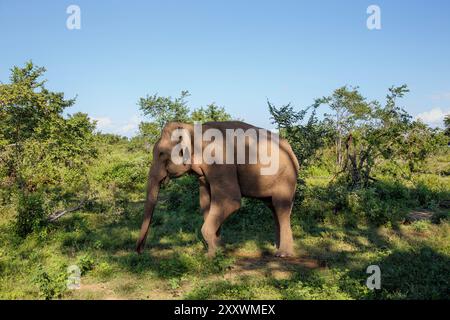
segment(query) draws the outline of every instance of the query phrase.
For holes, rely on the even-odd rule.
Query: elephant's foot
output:
[[[221,250],[221,248],[220,248],[214,247],[216,248],[209,248],[207,254],[206,252],[206,257],[211,259],[215,257]]]
[[[208,259],[212,259],[216,256],[217,252],[218,251],[214,251],[208,250],[208,251],[205,255]]]
[[[283,250],[279,249],[275,254],[276,257],[284,258],[293,257],[294,255],[294,254],[293,250]]]
[[[207,257],[210,258],[214,258],[220,250],[222,250],[220,238],[218,238],[214,240],[213,243],[208,245],[208,250],[206,254]]]

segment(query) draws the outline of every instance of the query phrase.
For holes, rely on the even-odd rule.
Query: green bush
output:
[[[45,225],[46,219],[46,212],[43,198],[42,194],[38,193],[32,193],[28,194],[20,194],[17,209],[17,217],[16,221],[15,228],[17,234],[22,237],[26,237],[30,233],[35,230]]]
[[[82,275],[86,274],[87,272],[92,270],[93,269],[94,269],[95,264],[95,260],[90,255],[86,254],[84,255],[82,255],[78,260],[77,265],[80,269]]]
[[[445,187],[434,178],[422,178],[416,183],[416,187],[412,191],[411,197],[416,201],[416,205],[426,208],[435,209],[439,203],[445,196]]]
[[[167,208],[170,210],[177,210],[181,205],[186,211],[193,212],[199,212],[199,186],[197,178],[195,176],[187,175],[189,176],[184,176],[172,181],[167,185],[163,188],[162,192],[167,200]]]
[[[364,220],[376,225],[382,225],[391,222],[395,222],[401,219],[405,208],[410,199],[408,190],[403,185],[374,184],[372,187],[350,190],[343,184],[339,182],[330,185],[327,189],[328,190],[323,196],[331,205],[334,215],[343,215],[346,219],[346,223],[350,225],[356,225],[359,221]]]
[[[115,146],[104,146],[105,152],[109,156],[100,159],[92,166],[89,173],[90,177],[91,192],[96,200],[88,204],[89,209],[98,212],[105,213],[103,212],[123,213],[128,211],[128,206],[131,202],[139,200],[145,193],[146,179],[148,172],[148,166],[147,161],[142,154],[127,154],[121,145]]]
[[[38,287],[40,296],[47,300],[58,298],[61,298],[67,288],[66,279],[67,281],[67,276],[66,272],[57,272],[53,274],[49,273],[45,271],[41,268],[39,268],[34,278],[33,277],[33,281]]]

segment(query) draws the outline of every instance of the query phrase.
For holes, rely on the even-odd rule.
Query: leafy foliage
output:
[[[10,83],[6,84],[0,84],[0,155],[2,170],[1,183],[16,187],[10,191],[17,190],[20,194],[37,192],[43,193],[52,201],[59,201],[72,198],[80,191],[87,188],[86,170],[89,164],[96,155],[93,134],[95,127],[86,114],[78,113],[64,117],[63,112],[75,103],[74,99],[65,100],[63,93],[49,91],[45,86],[46,81],[41,79],[46,70],[28,61],[23,68],[15,67],[11,70]],[[20,228],[21,232],[30,228]],[[64,180],[64,188],[60,187]]]
[[[288,140],[299,162],[300,167],[304,168],[313,160],[320,148],[324,145],[326,137],[328,133],[328,129],[325,123],[318,120],[316,115],[317,103],[312,106],[296,112],[290,104],[285,105],[278,108],[268,101],[269,111],[272,117],[271,118],[278,128],[280,135]],[[311,108],[312,110],[306,122],[303,121]]]
[[[188,120],[189,110],[186,104],[186,99],[189,95],[189,91],[182,91],[179,97],[174,99],[171,97],[161,97],[156,94],[152,95],[148,95],[144,98],[140,98],[138,104],[145,115],[147,115],[154,119],[160,131],[161,131],[165,124],[170,121],[177,121],[184,122]]]
[[[33,281],[39,288],[39,292],[40,296],[44,298],[45,300],[49,300],[57,298],[61,298],[66,290],[66,280],[67,274],[63,271],[58,272],[54,274],[51,274],[46,271],[44,271],[41,266],[36,274]]]
[[[232,120],[232,117],[227,113],[223,107],[219,107],[213,103],[211,103],[205,108],[202,107],[197,109],[192,112],[191,116],[191,120],[201,122],[201,123],[215,121],[227,121]]]
[[[85,275],[87,272],[92,270],[93,268],[94,270],[95,262],[95,261],[90,255],[86,254],[84,255],[82,255],[78,260],[77,265],[80,269],[81,273],[81,275]]]
[[[36,193],[32,193],[30,194],[26,193],[19,196],[19,201],[17,209],[17,218],[16,222],[15,227],[17,234],[23,237],[25,236],[34,230],[37,230],[46,223],[46,211],[44,202],[42,194]]]

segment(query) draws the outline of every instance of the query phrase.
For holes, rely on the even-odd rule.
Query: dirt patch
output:
[[[110,288],[105,284],[103,283],[92,283],[86,284],[82,283],[80,289],[75,292],[75,294],[81,296],[79,297],[88,296],[97,297],[104,300],[118,300],[127,299],[127,297],[123,297],[118,295]]]
[[[258,276],[271,277],[277,279],[288,279],[292,276],[294,272],[304,269],[314,269],[321,268],[319,260],[317,260],[305,257],[299,257],[279,258],[272,255],[267,255],[254,253],[252,254],[246,253],[244,254],[240,253],[234,265],[225,275],[225,279],[231,279],[243,276]]]

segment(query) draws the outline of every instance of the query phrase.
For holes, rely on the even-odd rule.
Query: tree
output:
[[[368,102],[359,92],[357,88],[342,87],[336,90],[330,96],[316,99],[313,105],[297,112],[290,104],[277,108],[269,102],[269,110],[274,121],[277,125],[281,136],[285,137],[290,143],[302,167],[311,163],[318,150],[327,145],[327,141],[334,140],[334,148],[339,166],[336,175],[346,183],[347,187],[351,189],[368,186],[372,181],[376,180],[373,175],[384,163],[389,162],[397,168],[405,167],[410,172],[417,170],[418,165],[437,149],[442,143],[439,133],[420,122],[412,120],[411,116],[402,108],[398,106],[398,99],[403,97],[409,91],[406,85],[390,88],[384,106],[377,101]],[[324,121],[319,121],[316,116],[316,109],[323,104],[328,105],[334,114],[325,114]],[[307,112],[312,112],[306,122]]]
[[[130,149],[135,150],[139,149],[144,150],[147,152],[151,150],[152,146],[157,142],[161,133],[161,129],[157,122],[141,122],[139,125],[139,131],[137,135],[131,139],[130,144]]]
[[[214,102],[205,107],[197,108],[190,115],[186,99],[189,95],[188,91],[182,91],[180,97],[174,99],[171,97],[161,97],[156,94],[139,99],[140,108],[144,114],[151,117],[151,122],[141,122],[139,126],[139,134],[131,139],[131,149],[143,149],[148,151],[156,142],[165,124],[171,121],[176,121],[190,123],[197,121],[203,123],[210,121],[227,121],[233,118],[228,114],[223,107],[219,107]]]
[[[96,156],[93,132],[96,124],[90,120],[86,114],[78,113],[64,117],[63,112],[75,103],[75,99],[65,99],[63,93],[49,91],[45,86],[46,80],[41,79],[45,72],[44,68],[36,66],[30,61],[26,63],[24,67],[15,67],[11,69],[10,83],[0,85],[0,167],[3,167],[4,178],[10,181],[10,185],[15,185],[20,194],[26,197],[28,193],[46,193],[54,199],[60,200],[65,197],[69,197],[86,188],[86,170],[89,160]],[[29,221],[27,218],[20,221]]]
[[[336,161],[338,167],[341,167],[343,162],[343,154],[344,148],[343,141],[348,134],[353,129],[357,122],[366,118],[370,112],[370,104],[366,102],[366,100],[359,92],[357,87],[353,88],[351,87],[343,86],[334,91],[331,96],[321,98],[316,100],[317,105],[326,104],[335,113],[326,115],[327,120],[334,126],[335,132],[335,139]]]
[[[370,109],[365,113],[364,118],[359,117],[359,122],[349,131],[345,141],[345,156],[340,174],[344,174],[347,178],[349,188],[367,187],[374,179],[372,172],[386,160],[395,165],[399,168],[406,164],[410,172],[414,172],[418,164],[423,161],[441,145],[440,137],[437,133],[421,122],[413,121],[411,116],[402,108],[397,105],[398,98],[402,98],[408,91],[406,84],[398,87],[391,87],[386,97],[386,102],[384,106],[375,101],[368,105]]]
[[[319,121],[316,115],[316,110],[320,103],[316,101],[313,105],[297,112],[293,108],[290,104],[284,105],[278,108],[268,101],[269,111],[271,115],[272,123],[277,125],[280,136],[288,140],[302,168],[310,164],[311,160],[314,158],[318,151],[324,144],[329,131],[325,123],[321,121]],[[311,110],[309,117],[306,121],[304,121],[309,111]]]
[[[450,137],[450,115],[446,115],[444,120],[445,130],[445,134]]]
[[[191,115],[191,120],[193,121],[197,121],[203,123],[213,121],[228,121],[232,119],[231,115],[227,113],[223,107],[218,107],[215,103],[211,103],[205,108],[202,107],[193,111]]]
[[[151,96],[147,96],[144,98],[140,98],[138,104],[145,115],[150,116],[157,124],[160,130],[161,131],[166,123],[170,121],[175,121],[186,122],[189,118],[189,109],[186,104],[187,104],[186,99],[189,95],[189,91],[182,91],[179,97],[174,99],[171,97],[162,97],[155,94]]]

